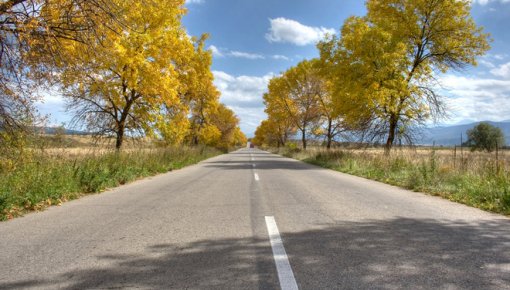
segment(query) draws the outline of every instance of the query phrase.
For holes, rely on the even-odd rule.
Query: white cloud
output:
[[[448,96],[447,99],[448,110],[451,114],[453,123],[465,120],[482,121],[487,120],[498,121],[507,120],[510,115],[510,106],[506,106],[510,101],[510,80],[501,80],[485,78],[479,78],[450,75],[446,75],[439,80],[443,86],[441,93]]]
[[[262,120],[267,119],[267,116],[264,111],[264,108],[247,108],[236,106],[228,105],[228,107],[235,112],[240,119],[240,127],[243,132],[249,137],[253,137],[256,129],[260,124]]]
[[[510,0],[472,0],[471,2],[475,4],[478,4],[483,6],[493,2],[508,3],[510,2]]]
[[[186,4],[200,4],[204,3],[204,0],[186,0],[185,3]]]
[[[262,100],[262,96],[266,90],[269,81],[273,76],[273,74],[268,74],[262,77],[254,76],[247,76],[243,75],[239,76],[233,76],[222,71],[213,71],[214,77],[214,83],[221,93],[221,101],[228,105],[232,105],[244,107],[264,107]]]
[[[270,23],[269,31],[266,35],[266,39],[270,42],[289,43],[301,46],[313,44],[319,41],[327,34],[335,34],[335,30],[330,28],[320,27],[313,27],[304,25],[294,20],[281,17],[274,19],[269,19]]]
[[[490,61],[484,59],[480,59],[479,58],[478,63],[483,65],[487,67],[488,68],[494,68],[496,67],[495,64],[494,64]]]
[[[494,68],[490,71],[493,75],[504,78],[505,79],[509,79],[510,81],[510,62],[506,63],[499,66],[500,67]]]
[[[280,55],[273,55],[272,58],[276,60],[283,60],[288,61],[291,59],[287,57],[288,56]]]
[[[266,91],[269,80],[275,75],[270,73],[260,77],[258,76],[247,76],[243,75],[239,76],[234,76],[222,71],[213,71],[215,78],[214,83],[221,93],[221,101],[233,110],[241,118],[241,127],[245,133],[251,136],[256,128],[262,120],[266,118],[262,96]]]
[[[490,69],[494,69],[509,57],[508,56],[507,54],[493,54],[489,53],[482,56],[477,59],[478,64],[482,65],[487,68]],[[486,71],[489,72],[489,70]]]
[[[238,58],[243,58],[255,60],[256,59],[265,59],[265,57],[263,55],[251,53],[236,51],[232,51],[228,54],[231,56]]]
[[[214,54],[212,55],[219,58],[228,56],[229,57],[242,58],[254,60],[257,59],[265,59],[265,56],[264,56],[260,54],[251,53],[238,51],[230,51],[226,49],[220,48],[214,45],[211,45],[207,48]]]
[[[208,47],[208,51],[209,50],[212,52],[213,56],[220,57],[224,57],[224,55],[221,51],[220,49],[213,45],[211,45]]]
[[[490,55],[493,57],[498,60],[503,60],[507,58],[509,56],[506,54],[497,54],[493,55]]]
[[[71,113],[66,112],[66,104],[65,99],[57,90],[51,89],[46,89],[43,91],[39,91],[40,99],[34,104],[39,113],[42,117],[46,119],[45,126],[56,126],[65,123],[69,124],[72,117]]]
[[[231,57],[248,59],[252,60],[263,59],[269,58],[277,60],[283,60],[287,61],[292,60],[288,57],[283,55],[265,55],[261,54],[244,52],[240,51],[229,51],[228,49],[220,48],[214,45],[211,45],[207,48],[212,52],[213,56],[220,58],[225,57]]]

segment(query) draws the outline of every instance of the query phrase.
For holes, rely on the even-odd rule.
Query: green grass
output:
[[[510,215],[510,173],[504,162],[495,163],[495,160],[478,158],[473,155],[464,159],[461,165],[455,165],[451,159],[442,155],[438,156],[435,151],[431,150],[430,154],[420,155],[409,152],[405,154],[395,153],[388,157],[383,154],[371,154],[363,151],[323,150],[313,150],[305,151],[281,149],[272,151],[274,152],[309,163],[342,172],[375,180],[413,190],[439,196],[485,210],[503,214]]]
[[[40,152],[35,153],[21,162],[11,162],[5,159],[0,165],[0,220],[10,219],[30,211],[43,209],[48,206],[77,198],[85,194],[96,193],[137,179],[162,173],[187,166],[221,153],[217,150],[208,148],[189,148],[183,147],[172,149],[156,149],[122,152],[104,152],[88,153],[72,158],[63,154],[51,154]]]

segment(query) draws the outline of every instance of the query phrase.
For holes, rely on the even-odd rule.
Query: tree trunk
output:
[[[132,105],[136,98],[136,92],[135,90],[131,90],[131,98],[126,98],[126,103],[123,109],[119,120],[116,120],[117,124],[117,131],[116,150],[120,150],[124,140],[125,126],[129,113],[131,109]]]
[[[202,117],[198,122],[198,128],[195,130],[194,131],[196,124],[194,120],[193,123],[193,127],[194,127],[192,131],[193,136],[192,137],[192,145],[197,146],[199,145],[199,134],[201,129],[202,129],[205,122],[204,121],[203,113],[201,110],[201,113],[200,113]]]
[[[304,150],[308,149],[307,148],[306,132],[307,131],[303,129],[302,131],[301,129],[302,133],[302,145]]]
[[[331,117],[328,121],[328,125],[327,140],[327,149],[329,150],[331,148],[332,138],[332,120]]]
[[[119,151],[123,143],[124,135],[124,126],[120,124],[117,132],[116,141],[116,149]]]
[[[390,124],[387,141],[385,147],[385,154],[388,155],[389,155],[393,144],[395,139],[396,132],[398,120],[396,115],[391,115],[390,120]]]

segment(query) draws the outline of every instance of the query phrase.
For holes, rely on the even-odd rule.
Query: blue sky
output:
[[[262,95],[270,78],[302,60],[319,56],[314,44],[326,33],[337,33],[348,15],[365,15],[364,1],[353,0],[187,0],[188,13],[182,21],[189,34],[197,36],[207,32],[210,36],[207,45],[214,52],[213,70],[217,87],[222,93],[221,101],[234,110],[241,120],[241,127],[248,136],[252,136],[255,129],[265,116]],[[477,24],[485,27],[485,31],[490,33],[493,39],[491,52],[479,59],[479,66],[460,72],[450,72],[439,77],[450,113],[450,118],[441,122],[445,124],[454,124],[485,120],[501,121],[510,119],[510,0],[474,0],[472,4],[472,14]],[[53,124],[68,122],[69,116],[64,113],[62,100],[56,93],[46,97],[44,103],[38,105],[42,114],[51,114],[49,122]]]

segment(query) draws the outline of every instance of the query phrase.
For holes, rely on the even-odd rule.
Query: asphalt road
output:
[[[207,160],[197,165],[126,185],[98,195],[89,196],[57,207],[0,224],[0,289],[277,289],[281,286],[290,290],[296,285],[301,289],[510,289],[510,219],[440,199],[316,167],[254,149],[243,149],[236,152]]]

